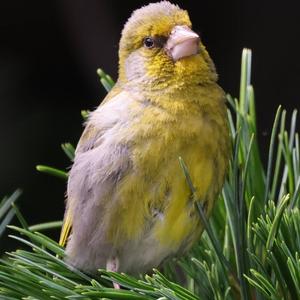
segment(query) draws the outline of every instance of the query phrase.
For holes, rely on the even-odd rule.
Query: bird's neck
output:
[[[183,113],[189,109],[193,110],[200,107],[214,106],[220,99],[224,99],[224,92],[215,81],[201,85],[197,84],[179,85],[175,88],[173,85],[160,89],[140,89],[136,87],[140,85],[127,83],[123,84],[119,80],[117,84],[119,88],[126,91],[136,99],[140,99],[142,102],[159,107],[172,114],[175,113]]]

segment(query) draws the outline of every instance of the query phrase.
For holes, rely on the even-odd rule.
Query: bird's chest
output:
[[[182,113],[171,113],[156,107],[152,107],[144,110],[140,117],[127,129],[132,133],[127,135],[132,137],[130,144],[132,155],[133,166],[135,166],[137,171],[143,171],[150,175],[155,175],[161,169],[169,170],[171,166],[179,167],[179,163],[178,158],[181,157],[189,164],[191,169],[199,169],[199,165],[203,161],[211,160],[215,154],[216,149],[215,145],[214,136],[218,134],[218,128],[216,128],[200,113],[189,113],[183,110]]]
[[[135,207],[140,211],[142,219],[145,216],[151,220],[155,219],[155,234],[162,240],[166,241],[171,239],[172,243],[180,243],[196,225],[197,221],[191,219],[193,207],[190,201],[190,191],[179,163],[179,156],[183,159],[187,165],[191,176],[200,196],[204,198],[211,185],[214,171],[213,160],[213,152],[211,140],[212,134],[209,124],[198,115],[172,115],[162,111],[150,110],[144,113],[129,130],[134,138],[130,143],[130,148],[133,171],[126,183],[130,182],[134,189],[134,195],[130,199],[136,198]],[[128,193],[126,185],[121,193]],[[174,234],[170,235],[170,229]]]

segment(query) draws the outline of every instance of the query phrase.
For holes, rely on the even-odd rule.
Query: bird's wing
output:
[[[78,156],[81,154],[86,152],[95,147],[98,140],[99,140],[99,136],[101,136],[102,132],[100,131],[97,132],[97,137],[95,134],[95,129],[93,126],[87,125],[78,143],[75,154],[75,158],[74,163],[76,163],[76,156]],[[61,232],[60,234],[59,245],[63,247],[65,246],[72,229],[72,224],[73,216],[70,209],[69,210],[69,205],[67,205],[65,213]],[[67,202],[70,202],[70,199],[67,199]]]
[[[67,205],[60,237],[59,242],[60,246],[65,246],[72,229],[74,216],[73,209],[76,203],[88,196],[89,192],[87,186],[93,186],[97,183],[90,182],[90,178],[97,177],[99,178],[107,176],[111,178],[119,176],[128,165],[128,158],[125,147],[122,145],[116,147],[113,137],[118,136],[118,131],[122,128],[122,124],[128,121],[126,118],[126,105],[130,100],[126,93],[113,89],[95,111],[91,113],[85,129],[80,139],[76,149],[74,163],[69,175],[68,188],[68,194]],[[102,170],[104,160],[109,169],[105,169],[102,174],[95,175],[96,170]],[[110,148],[110,142],[114,145]],[[104,183],[106,178],[102,178]]]

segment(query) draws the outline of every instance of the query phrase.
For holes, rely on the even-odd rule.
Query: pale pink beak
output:
[[[166,44],[165,49],[167,53],[175,62],[182,58],[194,55],[199,52],[199,35],[193,31],[187,26],[175,26],[172,31],[168,39]]]

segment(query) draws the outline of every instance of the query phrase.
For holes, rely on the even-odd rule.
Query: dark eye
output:
[[[149,49],[154,47],[154,42],[153,38],[149,37],[146,37],[144,40],[144,45],[146,48],[150,48]]]

